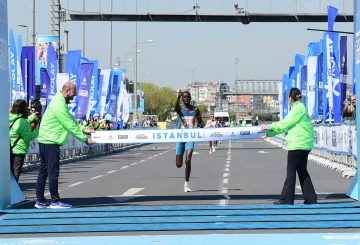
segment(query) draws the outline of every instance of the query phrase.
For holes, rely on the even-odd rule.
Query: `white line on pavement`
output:
[[[119,169],[125,169],[129,167],[130,166],[124,166]]]
[[[132,163],[131,166],[138,164],[139,163]]]
[[[99,178],[100,178],[104,175],[100,175],[90,178],[92,180]]]
[[[116,172],[118,170],[113,170],[106,173],[110,174]]]
[[[83,181],[79,182],[69,185],[69,187],[71,187],[79,185],[83,183]]]

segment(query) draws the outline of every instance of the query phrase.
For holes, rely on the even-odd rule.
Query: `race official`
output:
[[[303,195],[305,200],[304,204],[317,204],[317,196],[310,176],[307,169],[308,156],[310,152],[314,147],[314,129],[306,108],[302,101],[302,96],[301,91],[297,88],[291,88],[288,98],[291,105],[291,109],[286,117],[278,122],[273,123],[270,125],[261,125],[262,130],[267,130],[267,136],[271,137],[282,133],[286,133],[286,144],[288,152],[287,161],[287,174],[281,194],[280,199],[273,204],[294,204],[295,195],[296,173],[298,174]]]
[[[36,192],[37,200],[35,204],[35,208],[48,208],[48,207],[56,209],[63,208],[71,208],[71,205],[61,202],[58,189],[58,181],[60,169],[60,146],[65,145],[68,141],[68,133],[72,134],[80,141],[90,145],[94,143],[87,135],[95,131],[93,129],[87,129],[81,125],[73,118],[68,109],[68,105],[72,99],[76,96],[76,85],[71,82],[66,82],[63,86],[61,91],[57,93],[49,104],[42,118],[40,126],[38,138],[41,162],[36,187]],[[45,187],[47,178],[49,178],[49,188],[51,196],[51,203],[47,201],[44,196]]]

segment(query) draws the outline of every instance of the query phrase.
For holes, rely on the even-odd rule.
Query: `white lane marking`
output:
[[[69,187],[71,187],[79,185],[83,183],[83,181],[79,182],[69,185]]]
[[[124,202],[138,197],[145,196],[143,195],[138,195],[136,194],[145,189],[143,188],[131,188],[129,189],[121,195],[107,196],[111,198],[112,198],[118,202]]]
[[[58,191],[61,192],[65,190],[69,189],[75,186],[89,182],[89,181],[97,179],[103,177],[107,175],[115,172],[119,170],[111,170],[113,171],[109,171],[107,174],[95,176],[87,180],[75,183],[68,186]],[[125,169],[129,167],[130,166],[123,166],[123,167],[119,169]],[[131,154],[134,155],[140,155],[144,153],[134,153],[136,154]],[[45,193],[44,196],[48,196],[50,195],[49,191],[48,193]],[[167,152],[162,152],[158,154],[160,155],[165,153]],[[133,163],[130,165],[135,165],[139,163]],[[139,162],[143,162],[146,160],[142,160]],[[122,154],[121,156],[123,156]],[[157,154],[156,156],[158,156]]]
[[[92,180],[100,178],[104,176],[105,175],[100,175],[90,178]]]
[[[149,157],[146,159],[152,159],[154,157]]]
[[[131,188],[129,189],[121,195],[120,196],[118,195],[113,195],[108,197],[124,197],[139,196],[145,196],[143,195],[134,195],[140,192],[146,188]]]
[[[225,199],[219,200],[219,205],[222,206],[227,206],[229,202],[230,198],[230,197],[228,194],[227,196],[228,190],[229,179],[227,178],[229,175],[231,159],[231,141],[229,141],[229,146],[227,154],[227,157],[224,169],[223,177],[220,186],[219,190],[223,195]]]
[[[316,190],[316,194],[323,195],[331,195],[334,193],[328,192],[317,192]],[[296,188],[300,190],[301,190],[301,186],[297,185],[296,184]],[[298,194],[303,194],[301,193],[295,193]]]
[[[258,153],[265,154],[269,152],[261,151],[256,152]]]
[[[220,200],[219,203],[220,206],[227,206],[228,204],[228,200],[224,199],[225,200]],[[217,216],[220,217],[226,217],[224,216]]]
[[[139,163],[132,163],[131,166],[138,164]]]
[[[123,193],[121,196],[133,196],[143,190],[145,189],[143,188],[130,188],[130,189]]]
[[[152,157],[157,157],[159,155],[157,154]]]

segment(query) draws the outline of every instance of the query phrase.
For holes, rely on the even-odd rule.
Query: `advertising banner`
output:
[[[47,51],[47,70],[50,80],[50,85],[48,93],[48,101],[47,103],[49,104],[54,96],[55,96],[57,91],[56,84],[56,78],[58,70],[58,65],[57,54],[53,46],[51,45],[49,45]]]
[[[58,55],[59,41],[57,36],[51,35],[38,35],[37,38],[37,53],[36,57],[37,67],[37,74],[36,78],[37,78],[36,84],[40,86],[40,72],[41,68],[47,68],[47,59],[48,53],[47,55],[48,48],[50,45],[54,47],[56,54],[57,55]],[[55,58],[58,60],[58,57]]]
[[[9,51],[10,73],[10,77],[11,101],[11,105],[14,103],[17,98],[17,91],[19,91],[21,89],[17,87],[17,55],[15,39],[13,30],[9,30]]]
[[[319,42],[313,42],[308,45],[308,50],[307,71],[307,88],[306,86],[307,94],[307,104],[306,104],[308,111],[309,116],[313,119],[317,119],[318,118],[315,118],[316,111],[315,113],[316,107],[316,90],[317,66],[318,56],[320,53],[320,46]]]
[[[347,37],[345,36],[341,36],[340,39],[340,80],[341,88],[340,86],[341,107],[341,111],[343,110],[344,106],[344,101],[346,100],[347,80]]]
[[[86,115],[86,118],[93,118],[93,115],[98,112],[97,111],[99,98],[98,90],[99,84],[98,74],[99,76],[98,65],[98,60],[90,61],[92,64],[93,62],[93,72],[91,80],[90,92],[90,96],[88,108]]]
[[[132,113],[134,112],[134,104],[135,104],[134,100],[137,99],[137,103],[138,107],[137,111],[140,112],[144,112],[145,101],[144,100],[144,90],[140,89],[138,89],[136,99],[134,93],[128,94],[129,104],[129,112]]]
[[[31,46],[25,46],[22,48],[21,59],[21,68],[23,72],[22,73],[22,78],[24,82],[26,90],[28,95],[27,96],[30,101],[32,101],[36,99],[36,90],[35,69],[36,66],[35,61],[35,47]]]
[[[96,143],[164,143],[187,142],[201,142],[223,140],[233,140],[242,139],[257,138],[264,134],[260,126],[256,126],[252,127],[243,127],[221,128],[207,128],[185,129],[152,130],[122,130],[98,131],[92,134],[91,137]]]
[[[88,108],[90,96],[89,97],[89,92],[90,90],[94,64],[92,63],[82,63],[81,66],[80,80],[81,80],[77,95],[77,109],[76,118],[84,120],[86,119],[86,115]]]
[[[71,82],[77,85],[77,91],[80,85],[80,68],[81,50],[75,50],[73,51],[69,51],[66,55],[66,73],[70,74],[69,75],[70,81]],[[70,103],[68,106],[70,112],[74,117],[76,113],[76,97],[74,97],[74,98]]]

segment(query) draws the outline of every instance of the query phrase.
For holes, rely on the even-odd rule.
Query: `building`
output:
[[[247,115],[255,112],[260,113],[264,113],[275,112],[279,111],[279,91],[278,84],[282,81],[278,80],[237,80],[235,83],[235,89],[227,92],[222,93],[222,98],[217,100],[222,104],[217,105],[218,108],[222,108],[223,110],[226,108],[231,112],[237,113],[241,115]]]
[[[187,90],[191,93],[193,101],[197,104],[201,104],[208,105],[209,108],[214,107],[216,103],[217,95],[221,82],[194,82],[196,83],[188,84]]]

